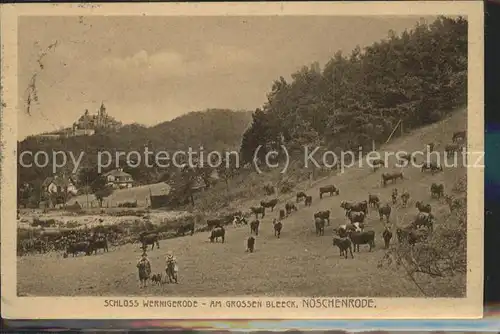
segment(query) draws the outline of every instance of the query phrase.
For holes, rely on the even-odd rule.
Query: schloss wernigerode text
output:
[[[151,308],[196,308],[200,307],[219,308],[269,308],[276,309],[299,308],[376,308],[374,299],[366,298],[306,298],[299,301],[291,300],[274,300],[270,301],[250,300],[212,300],[208,302],[201,302],[194,300],[163,300],[147,299],[143,300],[129,299],[107,299],[103,302],[105,307],[122,308],[136,308],[140,307]]]

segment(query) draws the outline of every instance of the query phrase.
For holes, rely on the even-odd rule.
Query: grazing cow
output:
[[[342,201],[340,202],[340,206],[343,210],[344,209],[346,217],[347,217],[349,211],[351,211],[353,206],[355,205],[355,203],[347,201]]]
[[[280,220],[284,219],[286,217],[286,213],[285,210],[281,209],[279,213],[279,216]]]
[[[362,232],[350,232],[349,237],[354,246],[354,252],[358,251],[359,253],[359,245],[368,244],[370,248],[369,249],[370,253],[373,247],[374,249],[375,247],[375,232],[373,231],[366,231]]]
[[[87,254],[85,255],[90,255],[90,242],[86,241],[82,241],[84,242],[80,242],[70,243],[67,248],[66,251],[67,254],[73,254],[73,257],[77,255],[78,255],[79,252],[83,252]]]
[[[221,238],[223,244],[225,241],[225,229],[221,226],[222,227],[217,227],[212,230],[209,238],[211,243],[213,243],[215,239],[215,242],[218,242],[218,239]]]
[[[443,167],[436,162],[432,161],[427,161],[422,164],[421,171],[422,172],[430,170],[432,174],[433,174],[440,171],[442,172],[443,171]]]
[[[280,238],[280,236],[283,225],[281,221],[277,221],[276,219],[273,219],[274,235],[278,238]]]
[[[402,229],[400,228],[397,229],[396,233],[398,240],[399,243],[403,243],[406,242],[411,245],[413,245],[418,242],[421,241],[427,237],[427,233],[425,231],[419,230],[415,230],[410,227],[407,227]]]
[[[368,199],[368,205],[371,207],[378,208],[380,204],[380,200],[378,196],[376,195],[369,194]]]
[[[409,153],[404,153],[406,154],[401,155],[399,160],[400,164],[408,163],[411,162],[415,163],[415,156],[413,156]]]
[[[275,206],[276,206],[278,202],[278,198],[277,200],[276,198],[269,201],[261,201],[261,203],[260,203],[263,208],[271,208],[271,211],[273,211]]]
[[[431,197],[437,197],[438,199],[442,196],[444,196],[444,186],[445,185],[441,184],[432,183],[431,187],[430,188],[431,193]]]
[[[344,253],[346,260],[348,256],[347,251],[349,250],[351,257],[352,259],[353,257],[352,244],[350,239],[346,237],[342,238],[334,237],[333,240],[333,247],[337,246],[339,249],[340,255],[341,257]]]
[[[458,144],[449,144],[445,146],[445,150],[447,157],[448,157],[452,156],[455,152],[459,152],[461,148],[462,147]]]
[[[393,189],[392,194],[391,192],[391,197],[393,205],[395,205],[397,203],[398,191],[397,189]]]
[[[454,132],[452,139],[453,142],[456,142],[459,138],[462,141],[466,139],[466,131],[457,131],[459,132]]]
[[[372,168],[374,172],[380,168],[380,167],[385,166],[385,164],[384,160],[380,159],[375,159],[372,163]]]
[[[328,225],[330,225],[330,210],[325,210],[327,211],[320,211],[315,213],[313,217],[315,218],[313,219],[320,218],[324,219],[326,220]]]
[[[297,211],[297,208],[295,204],[291,202],[287,202],[285,206],[286,214],[286,216],[290,215],[292,211],[293,209],[293,211]]]
[[[221,218],[217,219],[207,219],[207,225],[209,229],[210,230],[214,229],[212,228],[223,226],[223,219],[219,219]]]
[[[312,196],[308,195],[310,196],[306,196],[304,204],[306,205],[304,206],[311,206],[312,202]]]
[[[296,195],[296,203],[298,203],[303,199],[301,198],[306,198],[307,196],[308,195],[304,192],[298,192]]]
[[[391,213],[391,207],[387,202],[384,206],[380,207],[378,211],[379,213],[380,221],[382,221],[385,215],[386,219],[386,222],[389,222]]]
[[[104,237],[100,237],[102,238],[98,238],[95,240],[90,241],[89,246],[89,254],[92,254],[94,251],[95,255],[100,248],[101,250],[102,248],[103,252],[108,252],[108,242],[106,238]]]
[[[255,218],[258,219],[258,215],[260,214],[263,216],[260,218],[264,218],[265,214],[265,209],[262,205],[261,207],[252,207],[250,208],[252,212],[253,213],[255,214]]]
[[[430,213],[423,212],[419,212],[416,216],[413,222],[409,225],[415,229],[419,229],[421,227],[425,227],[429,229],[432,233],[433,228],[434,218],[432,214]]]
[[[368,203],[366,200],[359,202],[353,202],[343,201],[340,203],[340,207],[344,209],[347,217],[350,211],[363,212],[365,213],[365,216],[368,212]]]
[[[409,192],[408,191],[404,191],[402,195],[401,196],[402,203],[403,207],[406,207],[408,203],[410,196]]]
[[[381,175],[383,187],[384,186],[386,185],[388,181],[395,182],[399,179],[403,180],[404,176],[403,177],[403,172],[394,172],[390,173],[384,173]]]
[[[430,213],[432,209],[430,204],[424,204],[423,202],[419,201],[417,201],[415,206],[418,210],[419,212]]]
[[[409,232],[413,230],[409,227],[401,228],[398,227],[396,231],[396,235],[399,243],[403,243],[403,242],[408,240]]]
[[[245,218],[240,216],[241,215],[234,215],[232,223],[233,227],[238,227],[236,226],[244,224],[247,225],[248,223]]]
[[[339,237],[343,238],[347,237],[347,225],[343,224],[345,225],[341,225],[336,229],[334,229],[334,233],[335,231]]]
[[[146,250],[148,245],[152,245],[152,246],[151,250],[153,250],[156,243],[156,245],[159,250],[159,237],[158,233],[154,233],[142,232],[139,237],[139,240],[142,245],[142,249]]]
[[[194,234],[195,230],[195,222],[193,221],[194,222],[190,222],[180,225],[177,230],[177,234],[178,236],[182,234],[183,236],[187,233],[185,232],[190,232],[191,237]]]
[[[389,248],[390,243],[390,239],[391,241],[393,235],[391,231],[386,227],[385,228],[382,234],[382,236],[384,241],[385,249]]]
[[[260,222],[259,220],[255,220],[250,223],[250,234],[255,233],[256,236],[258,236],[258,234]]]
[[[252,236],[250,236],[247,240],[247,247],[246,251],[252,253],[253,253],[255,244],[255,238]]]
[[[329,193],[331,197],[334,193],[337,195],[339,195],[339,189],[337,188],[333,185],[327,185],[329,186],[321,187],[320,187],[319,191],[320,199],[321,199],[324,193]]]
[[[348,216],[348,218],[352,224],[355,223],[360,222],[358,223],[363,223],[365,218],[365,213],[361,211],[349,211]]]
[[[152,284],[153,285],[161,285],[162,283],[162,274],[160,273],[156,273],[158,274],[153,274],[151,278]]]
[[[347,225],[346,226],[347,232],[351,231],[356,232],[360,232],[364,231],[364,227],[365,227],[363,223],[357,222],[353,222],[355,223],[351,223]]]
[[[321,236],[324,235],[325,221],[324,219],[318,217],[316,218],[315,219],[315,224],[316,232],[317,236]]]

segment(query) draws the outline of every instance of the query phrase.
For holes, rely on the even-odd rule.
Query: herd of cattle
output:
[[[376,210],[379,219],[384,225],[383,238],[385,247],[388,248],[393,235],[390,219],[393,208],[400,199],[402,207],[407,207],[411,194],[403,189],[401,195],[397,188],[393,188],[389,201],[383,201],[377,194],[368,194],[367,199],[355,202],[341,200],[339,207],[345,211],[346,223],[334,228],[333,246],[338,248],[341,256],[348,257],[348,251],[353,259],[353,252],[359,251],[359,245],[368,245],[370,252],[375,246],[375,231],[367,228],[366,220],[370,210]],[[46,234],[44,238],[34,238],[18,240],[18,254],[41,253],[53,250],[63,252],[64,257],[81,253],[88,255],[95,254],[100,250],[108,252],[108,243],[118,240],[121,232],[117,226],[101,226],[92,229],[70,230],[63,233]],[[261,201],[260,206],[250,208],[249,214],[256,217],[250,223],[242,212],[237,212],[227,217],[206,220],[210,242],[224,242],[226,237],[225,225],[250,225],[250,235],[247,240],[247,251],[253,252],[256,240],[252,235],[258,236],[261,220],[266,216],[266,210],[274,211],[279,202],[277,198],[267,201]],[[430,204],[419,200],[415,202],[416,215],[407,227],[397,227],[396,234],[399,243],[407,242],[412,245],[426,238],[433,230],[436,220]],[[280,238],[284,220],[294,212],[298,211],[299,203],[303,201],[305,208],[312,205],[313,197],[304,192],[298,192],[295,197],[295,201],[286,202],[283,209],[279,210],[278,218],[272,219],[275,238]],[[432,183],[429,188],[431,198],[445,199],[451,211],[460,206],[465,207],[463,202],[445,194],[444,184]],[[135,241],[141,244],[141,248],[145,250],[151,245],[151,249],[159,248],[159,242],[162,238],[160,233],[153,231],[143,231],[136,236]],[[331,210],[314,212],[312,219],[317,237],[325,234],[325,226],[330,225]],[[403,171],[389,173],[385,172],[381,174],[381,183],[384,188],[389,181],[395,182],[399,179],[404,180]],[[462,131],[453,135],[453,144],[446,145],[446,152],[459,151],[462,147],[456,139],[465,140],[466,132]],[[333,196],[340,196],[340,189],[332,184],[319,188],[319,200],[326,194]],[[195,221],[179,225],[176,235],[195,234]],[[436,162],[427,161],[422,164],[421,172],[430,170],[433,174],[444,170]],[[374,172],[385,162],[374,161]],[[432,151],[435,145],[431,143],[427,148]],[[402,159],[412,159],[410,154]]]

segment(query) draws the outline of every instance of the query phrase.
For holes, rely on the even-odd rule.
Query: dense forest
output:
[[[290,83],[281,77],[273,83],[267,102],[253,113],[253,124],[244,134],[241,147],[242,161],[250,161],[255,150],[260,145],[269,150],[276,144],[285,144],[291,148],[307,144],[317,145],[332,150],[366,148],[371,148],[372,142],[384,143],[400,119],[407,130],[438,121],[455,108],[466,104],[467,92],[467,21],[463,18],[440,17],[430,25],[421,20],[414,28],[399,35],[390,30],[387,38],[361,50],[358,46],[347,56],[338,51],[322,70],[317,62],[292,74]],[[263,149],[258,152],[264,156],[267,149]]]

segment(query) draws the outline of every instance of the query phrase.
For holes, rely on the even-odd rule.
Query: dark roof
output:
[[[53,183],[57,186],[65,187],[75,183],[73,181],[70,177],[62,176],[61,176],[55,175],[57,176],[48,177],[45,179],[42,185],[44,187],[46,187]]]
[[[116,177],[128,177],[132,178],[133,177],[129,174],[120,170],[116,170],[118,169],[107,172],[107,173],[104,174],[104,176],[108,176],[110,175]]]

